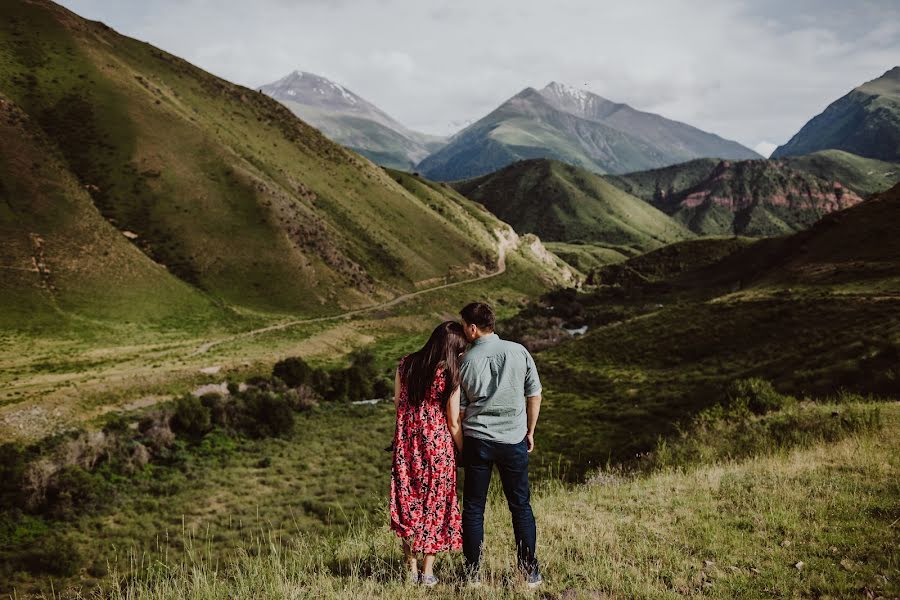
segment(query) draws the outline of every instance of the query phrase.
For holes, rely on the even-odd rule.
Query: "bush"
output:
[[[65,466],[57,472],[48,485],[42,510],[48,516],[58,519],[71,519],[86,513],[92,513],[98,511],[107,504],[112,493],[112,489],[109,483],[99,475],[93,474],[77,466]]]
[[[254,390],[248,391],[242,397],[242,401],[237,407],[239,412],[238,419],[241,430],[254,437],[270,437],[287,435],[293,431],[295,420],[295,415],[288,401],[284,397],[268,392]]]
[[[288,387],[295,388],[310,382],[313,371],[300,357],[290,357],[275,363],[273,370],[272,375],[282,380]]]
[[[284,393],[284,397],[293,410],[300,412],[308,411],[318,405],[321,397],[313,388],[307,385],[302,385],[298,387],[288,390]]]
[[[757,378],[737,380],[730,385],[727,394],[730,406],[736,407],[744,404],[752,413],[760,415],[783,408],[788,401],[788,397],[778,393],[768,381]]]
[[[14,508],[22,505],[22,484],[27,464],[25,452],[20,446],[12,443],[5,443],[0,446],[0,484],[0,508]]]
[[[211,423],[216,426],[225,427],[229,426],[228,403],[220,394],[214,392],[202,395],[199,399],[201,404],[209,410]]]
[[[373,389],[373,393],[374,397],[384,399],[391,397],[393,393],[393,382],[381,377],[380,377],[374,382]]]
[[[196,438],[200,437],[211,429],[211,417],[210,410],[198,399],[188,394],[181,397],[176,401],[175,410],[171,422],[174,431]]]
[[[80,552],[71,540],[57,534],[52,534],[38,540],[22,555],[20,562],[25,569],[33,573],[45,573],[62,577],[69,577],[75,575],[82,564],[83,560]]]

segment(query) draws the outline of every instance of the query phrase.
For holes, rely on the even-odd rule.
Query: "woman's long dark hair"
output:
[[[401,380],[406,382],[408,401],[416,405],[421,404],[427,396],[434,381],[437,368],[443,367],[446,384],[441,403],[445,404],[453,390],[459,385],[459,356],[465,349],[467,343],[462,325],[453,321],[445,321],[435,328],[426,344],[419,350],[410,354],[404,362],[400,374]]]

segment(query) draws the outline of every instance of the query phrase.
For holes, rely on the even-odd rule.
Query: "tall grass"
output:
[[[804,448],[686,468],[662,469],[649,476],[602,478],[575,487],[551,482],[536,486],[533,502],[538,522],[539,555],[546,581],[537,598],[631,598],[892,597],[900,593],[900,556],[896,544],[896,527],[900,509],[900,405],[881,402],[883,428],[860,430],[837,441],[813,443]],[[163,548],[157,556],[145,556],[136,576],[118,579],[109,596],[115,600],[339,598],[421,598],[425,591],[405,586],[399,545],[381,519],[357,521],[347,532],[326,537],[297,533],[279,538],[261,531],[228,560],[218,560],[206,541],[188,539],[181,560],[168,562]],[[520,598],[527,594],[513,567],[515,562],[509,515],[499,490],[493,489],[486,517],[485,579],[482,589],[467,589],[463,584],[459,554],[439,558],[436,573],[443,583],[426,594],[435,598]],[[72,597],[90,598],[90,591]]]

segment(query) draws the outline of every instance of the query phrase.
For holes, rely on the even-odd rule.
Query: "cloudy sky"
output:
[[[633,0],[629,2],[601,0],[259,0],[64,0],[60,3],[83,16],[102,21],[121,32],[161,47],[229,80],[252,87],[269,83],[296,69],[323,75],[350,88],[411,128],[431,133],[448,134],[479,118],[526,86],[541,87],[553,79],[711,131],[766,153],[792,136],[806,121],[849,90],[900,63],[900,0]]]

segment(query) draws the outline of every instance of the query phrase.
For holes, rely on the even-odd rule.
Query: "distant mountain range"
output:
[[[453,136],[448,144],[421,162],[417,168],[425,175],[436,180],[452,180],[470,178],[494,171],[519,160],[533,158],[552,158],[599,173],[621,173],[669,165],[700,157],[741,159],[761,157],[755,152],[737,143],[655,114],[638,111],[625,104],[612,102],[595,94],[553,82],[542,89],[527,88],[478,121]]]
[[[424,158],[444,145],[444,138],[412,131],[401,124],[374,105],[339,84],[317,75],[299,71],[294,71],[280,80],[261,87],[261,91],[281,102],[299,117],[320,130],[330,139],[351,149],[384,166],[410,170]]]
[[[595,245],[614,250],[625,256],[639,254],[673,242],[694,237],[691,232],[651,205],[607,182],[601,177],[582,168],[547,159],[534,159],[518,162],[492,174],[455,183],[454,187],[467,197],[481,203],[499,218],[511,224],[519,234],[534,233],[547,242],[576,242]]]
[[[862,197],[829,174],[829,169],[820,169],[821,176],[785,160],[718,161],[709,159],[699,159],[670,167],[618,176],[606,176],[609,181],[650,203],[700,235],[724,235],[771,236],[795,232],[806,228],[826,214],[852,206],[862,201]],[[832,165],[839,164],[838,157],[822,157],[819,162],[811,163],[808,169],[827,161]]]
[[[883,75],[856,88],[827,107],[824,112],[810,120],[791,140],[773,152],[772,157],[777,158],[805,154],[827,149],[840,149],[860,156],[892,162],[900,162],[900,65],[888,71]]]

